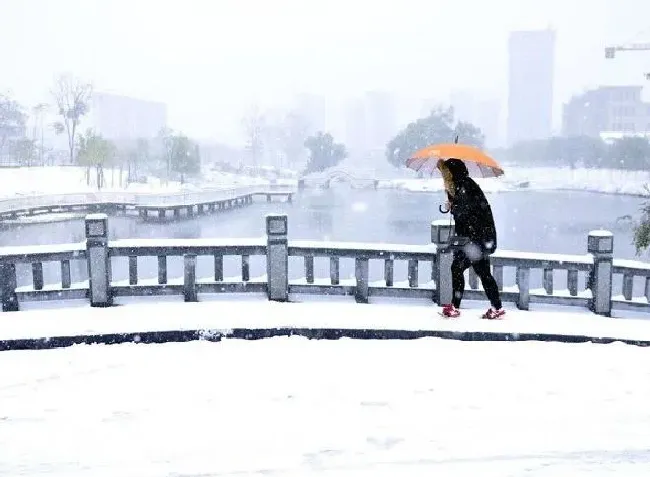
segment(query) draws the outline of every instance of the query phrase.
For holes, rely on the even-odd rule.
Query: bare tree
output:
[[[16,159],[20,165],[29,167],[33,166],[36,161],[37,155],[36,142],[32,140],[25,137],[17,140],[13,143],[13,154]]]
[[[257,106],[253,106],[243,120],[243,124],[246,138],[246,149],[249,155],[250,161],[250,165],[254,168],[258,168],[264,149],[264,140],[267,127],[266,122],[266,118]]]
[[[283,149],[287,164],[285,166],[291,169],[296,169],[298,165],[305,161],[306,155],[306,151],[305,142],[308,137],[309,123],[302,115],[294,111],[287,113],[284,122]]]
[[[52,93],[62,120],[54,124],[55,133],[59,134],[66,133],[68,139],[70,164],[74,164],[75,138],[76,140],[77,129],[82,117],[88,112],[90,99],[92,95],[92,85],[88,83],[84,83],[68,75],[62,75],[58,79]]]
[[[165,184],[168,184],[171,176],[174,159],[177,155],[177,148],[176,150],[177,143],[174,138],[175,138],[174,131],[167,127],[163,127],[158,134],[158,139],[160,140],[162,147],[162,154],[165,165]]]
[[[33,136],[32,139],[39,145],[38,152],[39,163],[42,167],[45,162],[45,153],[44,130],[44,113],[49,109],[49,105],[45,103],[37,103],[32,109],[34,116]]]
[[[21,106],[15,101],[8,96],[0,93],[0,154],[2,154],[5,146],[9,140],[19,138],[23,136],[26,121],[26,117]]]

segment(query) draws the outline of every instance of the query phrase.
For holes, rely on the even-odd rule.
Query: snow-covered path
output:
[[[646,476],[650,467],[650,350],[622,344],[496,343],[424,339],[412,341],[314,341],[293,337],[249,342],[240,340],[142,345],[85,346],[43,351],[12,351],[0,353],[0,475],[123,476],[384,476],[508,476],[608,475]]]
[[[439,318],[439,308],[427,300],[397,300],[386,298],[374,298],[372,304],[356,304],[351,297],[322,297],[305,295],[291,298],[299,301],[288,303],[269,302],[262,294],[233,296],[225,295],[203,295],[200,302],[184,303],[179,296],[124,298],[115,299],[118,306],[107,308],[90,308],[86,300],[39,302],[26,302],[20,312],[0,313],[0,350],[6,341],[32,338],[39,342],[46,338],[119,334],[138,334],[150,331],[203,330],[228,332],[234,329],[330,329],[434,330],[448,332],[506,333],[512,335],[532,334],[581,336],[650,342],[650,321],[648,313],[615,310],[611,319],[596,315],[583,308],[533,304],[530,311],[517,310],[513,303],[506,304],[506,319],[494,321],[479,319],[487,305],[484,301],[464,301],[462,319],[450,320]]]

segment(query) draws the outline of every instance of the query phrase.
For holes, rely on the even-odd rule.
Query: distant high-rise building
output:
[[[640,134],[647,135],[650,130],[650,104],[643,102],[641,98],[642,86],[603,86],[593,90],[587,91],[582,94],[573,96],[564,106],[563,113],[562,133],[566,136],[581,136],[600,137],[612,135],[635,135]]]
[[[97,92],[92,94],[90,109],[87,118],[84,118],[82,125],[84,129],[91,128],[106,138],[117,141],[144,138],[152,138],[158,135],[161,129],[167,126],[167,106],[163,103],[143,100],[107,93]]]
[[[549,30],[511,32],[509,43],[509,68],[507,133],[509,146],[521,141],[549,138],[552,132],[553,96],[555,46],[555,31]]]

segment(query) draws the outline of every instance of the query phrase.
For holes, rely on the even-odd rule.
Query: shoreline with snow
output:
[[[522,168],[512,167],[506,169],[506,174],[500,178],[477,179],[477,183],[488,193],[531,191],[539,192],[546,191],[584,192],[612,195],[622,195],[634,197],[645,198],[649,195],[647,188],[650,183],[650,171],[630,171],[606,169],[560,168],[539,167],[535,168]],[[413,179],[382,180],[379,188],[402,190],[419,193],[438,193],[443,191],[443,184],[441,178],[423,179]]]
[[[650,183],[650,171],[631,171],[607,169],[601,169],[534,167],[505,167],[506,174],[500,178],[476,179],[486,193],[531,191],[540,192],[546,191],[583,192],[644,198],[650,196],[647,187]],[[52,166],[10,169],[0,169],[0,201],[29,196],[97,192],[92,176],[89,185],[86,180],[84,168]],[[102,188],[101,192],[125,192],[139,194],[198,192],[208,189],[253,186],[281,185],[297,187],[297,179],[280,179],[274,180],[222,172],[209,171],[196,183],[165,182],[156,178],[148,178],[146,183],[130,183],[116,186],[113,177],[117,180],[118,171],[106,171],[107,187]],[[394,179],[379,179],[378,188],[399,190],[417,193],[439,193],[443,191],[442,178],[432,178],[424,179],[403,177]]]
[[[147,177],[145,182],[126,182],[124,173],[120,175],[119,170],[105,170],[105,186],[98,190],[94,174],[90,174],[90,181],[86,177],[86,171],[84,167],[66,166],[40,166],[36,167],[28,167],[0,169],[0,200],[8,200],[34,196],[40,196],[105,192],[120,192],[140,194],[169,194],[195,192],[200,192],[207,189],[270,185],[271,180],[224,172],[208,171],[201,177],[200,181],[181,183],[177,181],[166,181],[153,177]],[[277,183],[283,183],[287,180],[278,180]]]

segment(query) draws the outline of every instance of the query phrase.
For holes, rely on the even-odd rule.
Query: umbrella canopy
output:
[[[454,158],[462,160],[467,167],[470,176],[486,178],[489,177],[498,177],[504,174],[503,168],[492,158],[479,149],[472,146],[461,144],[444,143],[429,146],[418,151],[409,158],[406,162],[407,167],[416,171],[431,175],[440,175],[437,165],[438,161]]]

